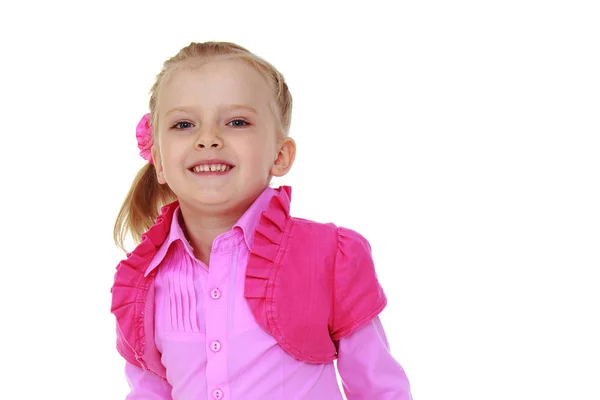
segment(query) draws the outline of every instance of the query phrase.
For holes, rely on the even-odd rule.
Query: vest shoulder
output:
[[[297,217],[290,217],[294,224],[310,228],[312,228],[324,231],[328,231],[335,234],[339,227],[335,224],[330,222],[326,223]]]

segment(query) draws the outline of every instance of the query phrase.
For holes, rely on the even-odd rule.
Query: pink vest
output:
[[[299,360],[312,363],[325,363],[333,361],[337,356],[337,341],[355,331],[380,313],[386,305],[386,298],[376,276],[369,243],[356,232],[330,224],[322,224],[289,216],[291,188],[283,185],[271,200],[267,210],[263,212],[257,227],[246,271],[245,298],[258,324],[275,339],[284,350]],[[166,372],[154,341],[154,280],[157,268],[144,278],[147,267],[168,235],[173,214],[178,204],[174,202],[162,208],[156,222],[142,237],[142,242],[118,265],[112,292],[112,311],[117,321],[117,350],[127,361],[165,378]]]

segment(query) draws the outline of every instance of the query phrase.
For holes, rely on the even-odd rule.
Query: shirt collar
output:
[[[272,197],[279,193],[274,189],[268,186],[246,211],[234,226],[233,228],[241,229],[243,233],[245,242],[248,248],[251,249],[253,244],[255,230],[260,220],[262,212],[266,210]]]
[[[262,213],[267,208],[272,197],[276,195],[277,191],[271,187],[267,187],[252,204],[233,227],[232,230],[238,229],[242,232],[246,246],[251,250],[254,238],[254,232],[259,221]],[[162,262],[172,244],[177,240],[181,241],[186,252],[193,258],[194,256],[193,251],[186,238],[180,223],[180,219],[181,211],[178,205],[172,216],[169,234],[149,264],[147,268],[144,276],[146,276]]]
[[[178,240],[182,242],[183,246],[190,256],[194,257],[193,252],[186,238],[180,223],[180,217],[181,213],[179,205],[176,207],[172,217],[169,234],[149,264],[147,268],[144,276],[146,276],[160,264],[166,255],[169,249],[174,242]]]

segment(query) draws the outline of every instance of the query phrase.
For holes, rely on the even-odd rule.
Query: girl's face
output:
[[[234,58],[214,60],[192,68],[181,68],[173,72],[163,84],[158,95],[157,108],[157,137],[152,152],[159,182],[168,185],[182,203],[198,209],[224,212],[236,209],[244,210],[268,185],[272,176],[282,176],[291,168],[295,153],[295,145],[292,139],[278,137],[277,131],[278,125],[273,90],[260,73],[243,60]]]

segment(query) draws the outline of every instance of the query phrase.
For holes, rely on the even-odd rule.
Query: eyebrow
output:
[[[258,115],[258,112],[253,108],[249,106],[238,104],[231,104],[233,105],[220,106],[219,108],[222,110],[246,110]],[[172,113],[177,111],[190,112],[194,110],[194,107],[190,106],[185,106],[183,107],[177,107],[170,110],[165,113],[165,117]]]
[[[235,104],[223,108],[226,108],[230,110],[236,110],[241,109],[249,111],[255,114],[258,114],[258,112],[253,108],[249,106]]]

